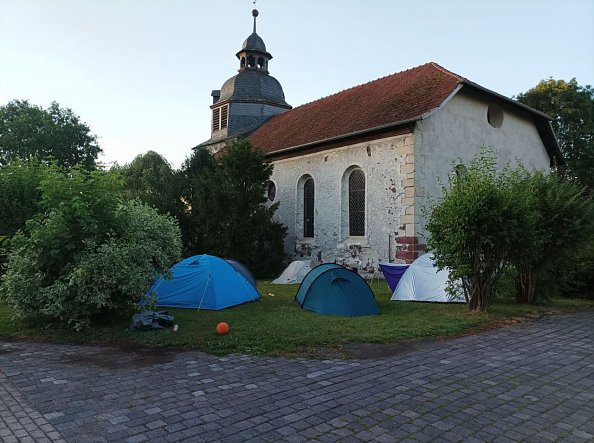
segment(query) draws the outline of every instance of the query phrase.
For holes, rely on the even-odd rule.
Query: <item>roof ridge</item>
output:
[[[462,80],[467,80],[466,78],[459,75],[447,69],[435,62],[430,62],[426,64],[429,64],[443,72],[458,79],[459,81]]]
[[[447,70],[436,63],[432,62],[428,62],[423,64],[390,74],[356,85],[341,90],[336,92],[305,103],[291,109],[293,111],[312,104],[326,99],[335,96],[344,92],[358,88],[381,80],[415,70],[422,68],[426,66],[431,65],[460,80],[464,78],[454,73]]]

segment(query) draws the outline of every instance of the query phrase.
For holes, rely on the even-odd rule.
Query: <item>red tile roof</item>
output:
[[[455,89],[464,78],[453,73],[434,63],[430,63],[384,77],[340,92],[293,109],[273,117],[248,137],[251,144],[269,153],[288,148],[330,139],[344,135],[397,123],[416,119],[440,105]]]

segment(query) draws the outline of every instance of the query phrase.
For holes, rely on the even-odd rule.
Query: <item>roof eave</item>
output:
[[[391,123],[375,127],[357,131],[328,138],[290,147],[268,152],[265,156],[270,157],[285,154],[306,149],[318,145],[322,145],[362,135],[373,132],[397,128],[411,124],[423,118],[423,116],[418,116],[418,117]]]
[[[266,99],[235,99],[231,97],[221,101],[218,101],[210,106],[211,110],[217,108],[226,104],[235,103],[249,103],[266,104],[287,109],[292,109],[292,106],[285,102],[282,103]]]
[[[548,120],[551,120],[551,117],[544,113],[503,95],[484,87],[473,82],[467,79],[464,79],[460,81],[463,84],[474,88],[486,93],[494,96],[509,103],[524,109],[524,110],[528,111]]]

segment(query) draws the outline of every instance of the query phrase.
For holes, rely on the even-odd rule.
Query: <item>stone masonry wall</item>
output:
[[[377,274],[379,261],[406,261],[398,254],[396,240],[415,233],[414,138],[411,133],[355,144],[321,152],[275,161],[273,174],[271,178],[277,188],[275,202],[281,202],[274,218],[287,226],[288,232],[285,242],[285,250],[294,259],[311,260],[313,265],[323,262],[336,262],[359,270],[361,274],[368,276]],[[355,168],[359,168],[364,172],[366,181],[366,206],[365,237],[350,237],[348,227],[348,175]],[[315,183],[314,238],[303,238],[303,184],[308,177],[312,177]]]

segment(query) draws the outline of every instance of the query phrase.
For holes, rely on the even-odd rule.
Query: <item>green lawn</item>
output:
[[[157,347],[196,348],[214,354],[241,353],[264,355],[305,354],[315,348],[330,348],[339,349],[344,343],[384,343],[418,338],[451,335],[464,332],[473,327],[486,327],[514,317],[585,308],[594,308],[594,301],[559,299],[546,306],[525,306],[507,302],[496,302],[488,314],[469,314],[465,305],[400,302],[389,302],[390,292],[384,281],[373,281],[372,286],[382,313],[378,316],[351,318],[324,316],[300,309],[293,299],[299,285],[273,285],[266,281],[259,281],[262,300],[219,311],[201,311],[178,309],[169,309],[180,329],[177,333],[167,330],[143,332],[130,332],[126,330],[129,318],[114,320],[112,324],[81,332],[58,328],[45,328],[30,321],[11,321],[10,310],[6,305],[0,305],[0,338],[15,337],[24,337],[73,342],[93,342],[123,344],[140,344]],[[221,337],[215,333],[215,325],[222,320],[230,325],[230,333]]]

